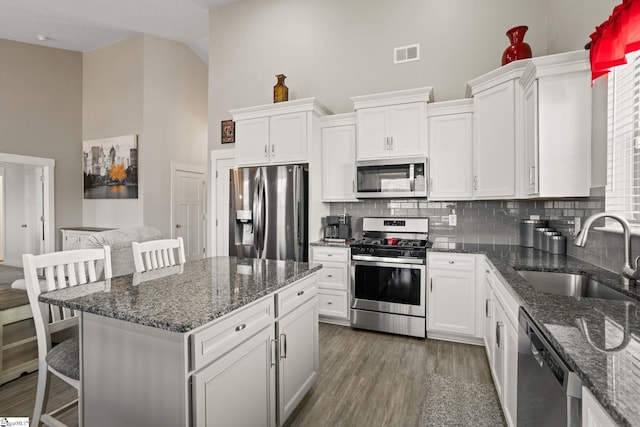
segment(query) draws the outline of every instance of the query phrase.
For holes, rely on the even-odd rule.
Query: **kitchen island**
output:
[[[285,421],[315,381],[318,369],[318,340],[316,272],[322,265],[295,262],[222,257],[216,257],[191,262],[160,272],[139,273],[114,278],[108,281],[41,294],[40,301],[80,311],[80,425],[94,426],[111,425],[197,426],[218,425],[278,425]]]

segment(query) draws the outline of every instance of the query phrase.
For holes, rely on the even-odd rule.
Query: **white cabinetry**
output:
[[[427,142],[426,103],[432,100],[432,87],[414,89],[353,97],[352,98],[356,112],[357,132],[357,160],[374,159],[382,159],[393,157],[426,156]]]
[[[320,319],[325,322],[345,325],[349,325],[349,306],[350,260],[350,249],[345,247],[312,246],[312,262],[322,263],[323,267],[318,273],[318,302]]]
[[[469,91],[474,101],[473,171],[473,197],[479,199],[502,198],[511,198],[516,196],[516,161],[520,138],[522,90],[517,81],[522,74],[527,63],[526,60],[513,62],[469,82]]]
[[[316,277],[303,281],[281,293],[276,294],[278,305],[277,333],[278,337],[278,425],[282,426],[295,409],[314,383],[318,374],[318,313]]]
[[[476,303],[475,274],[475,256],[467,254],[429,253],[428,258],[429,290],[427,296],[427,333],[430,338],[442,337],[439,333],[462,335],[471,337],[475,336],[475,307]]]
[[[317,118],[331,112],[315,98],[307,98],[298,100],[234,110],[230,111],[236,126],[235,133],[236,140],[235,145],[237,164],[242,166],[272,164],[282,164],[307,162],[309,149],[313,136],[314,126],[317,126]]]
[[[473,100],[469,99],[433,103],[427,105],[428,129],[430,191],[429,200],[463,200],[472,198],[472,174],[473,112]]]
[[[591,142],[591,77],[588,51],[578,51],[534,58],[528,64],[519,82],[524,91],[523,111],[524,123],[524,148],[521,155],[519,173],[520,188],[519,195],[526,198],[535,197],[573,197],[588,196],[590,188]]]
[[[583,386],[582,391],[582,426],[587,427],[614,427],[617,425],[609,415],[605,411],[591,393],[587,387]]]
[[[61,233],[62,250],[68,250],[85,248],[86,241],[93,235],[100,232],[110,230],[112,230],[108,228],[76,227],[78,228],[64,228],[60,229]]]
[[[322,201],[326,202],[343,201],[357,201],[355,194],[356,129],[354,113],[347,113],[322,117],[320,121],[321,130],[322,158]]]
[[[313,274],[258,302],[222,318],[213,325],[197,332],[190,338],[192,367],[195,372],[191,375],[194,425],[201,426],[235,425],[268,426],[282,425],[290,415],[316,380],[318,373],[318,320],[316,274]]]
[[[485,273],[485,295],[486,299],[485,324],[485,341],[490,367],[497,393],[501,403],[506,421],[509,426],[517,426],[517,372],[518,350],[518,314],[519,304],[509,292],[502,276],[494,270],[488,261]]]

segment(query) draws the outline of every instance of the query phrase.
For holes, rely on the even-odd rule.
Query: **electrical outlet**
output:
[[[540,215],[530,215],[530,219],[533,220],[538,220],[540,219]]]
[[[576,235],[580,232],[581,228],[581,218],[579,217],[575,217],[574,224],[574,235]]]
[[[457,215],[455,214],[450,214],[449,217],[449,226],[456,226],[457,224]]]

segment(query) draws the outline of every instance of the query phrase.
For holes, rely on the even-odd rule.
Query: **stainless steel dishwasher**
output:
[[[517,415],[518,426],[581,426],[581,394],[582,383],[576,374],[571,371],[547,341],[526,311],[520,308],[519,317]]]

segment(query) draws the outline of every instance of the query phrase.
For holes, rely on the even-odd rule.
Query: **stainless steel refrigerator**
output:
[[[230,175],[229,256],[271,259],[287,259],[308,262],[308,211],[308,165],[303,165],[290,165],[255,167],[232,169]]]

